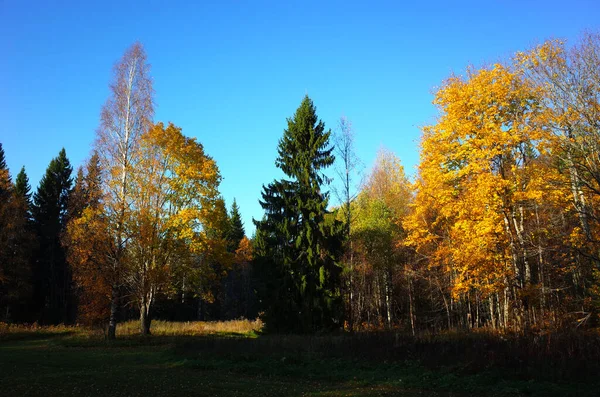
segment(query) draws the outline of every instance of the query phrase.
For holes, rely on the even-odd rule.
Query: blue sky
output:
[[[229,206],[236,197],[248,232],[252,232],[251,218],[263,216],[258,201],[262,185],[281,175],[274,165],[277,143],[289,118],[308,92],[326,126],[334,129],[341,114],[352,120],[356,135],[357,152],[367,167],[371,165],[378,149],[383,145],[399,156],[410,175],[418,161],[419,126],[433,122],[437,111],[431,104],[435,87],[453,72],[461,73],[468,64],[480,65],[497,62],[548,38],[564,38],[573,42],[583,30],[598,30],[600,21],[600,1],[431,1],[427,2],[277,1],[268,2],[190,1],[46,1],[0,0],[0,137],[13,178],[24,164],[34,189],[50,161],[63,146],[75,167],[87,159],[98,123],[100,109],[107,97],[112,66],[136,39],[144,43],[152,68],[157,106],[156,121],[173,121],[187,135],[196,136],[219,165],[223,178],[221,190]]]

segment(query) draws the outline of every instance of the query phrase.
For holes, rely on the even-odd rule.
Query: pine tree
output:
[[[326,131],[324,123],[318,119],[313,102],[306,96],[292,118],[288,119],[288,126],[279,142],[276,164],[289,178],[275,181],[264,187],[260,203],[266,214],[262,221],[255,221],[257,229],[255,241],[255,264],[257,276],[261,280],[260,299],[264,307],[267,328],[276,331],[313,332],[319,330],[335,328],[341,326],[339,285],[340,267],[337,262],[340,254],[342,226],[327,212],[328,194],[320,189],[329,182],[322,172],[334,162],[333,147],[329,146],[330,130]]]
[[[57,157],[51,161],[34,196],[33,211],[33,218],[39,244],[36,266],[35,300],[40,316],[39,320],[44,323],[58,323],[72,321],[73,311],[71,300],[71,273],[66,261],[64,249],[61,243],[61,238],[66,226],[68,211],[68,202],[73,181],[71,176],[72,168],[63,148]]]

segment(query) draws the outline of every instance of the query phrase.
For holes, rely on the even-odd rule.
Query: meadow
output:
[[[62,326],[48,327],[0,325],[0,385],[12,395],[47,395],[83,396],[94,395],[131,396],[392,396],[533,396],[598,395],[597,360],[600,345],[598,336],[581,333],[539,336],[502,336],[484,332],[465,334],[422,335],[416,338],[407,335],[385,332],[326,335],[261,335],[261,322],[240,320],[225,322],[153,323],[153,335],[140,337],[137,321],[120,324],[117,341],[107,341],[101,329]]]

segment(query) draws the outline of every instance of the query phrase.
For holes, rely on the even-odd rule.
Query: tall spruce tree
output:
[[[71,272],[67,263],[64,249],[61,243],[61,238],[66,226],[68,211],[68,203],[73,181],[72,176],[72,167],[63,148],[57,157],[50,162],[45,174],[42,178],[33,199],[33,219],[39,245],[35,267],[35,290],[34,299],[36,303],[40,322],[53,324],[72,321],[74,314],[71,290]]]
[[[337,262],[340,254],[342,225],[327,212],[328,194],[321,189],[328,181],[323,171],[335,161],[329,141],[331,130],[326,131],[324,123],[317,118],[315,106],[310,98],[306,96],[292,118],[287,120],[288,126],[279,142],[276,164],[286,175],[288,179],[277,180],[263,188],[261,204],[266,213],[262,221],[255,221],[256,228],[254,264],[256,275],[260,281],[259,296],[268,330],[279,332],[312,332],[340,327],[342,318],[339,286],[341,269]]]

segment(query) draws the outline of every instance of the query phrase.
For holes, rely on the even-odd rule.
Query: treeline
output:
[[[342,117],[335,133],[325,127],[308,95],[288,120],[274,160],[285,176],[264,186],[260,203],[265,212],[252,239],[246,238],[236,203],[228,212],[218,190],[221,178],[217,165],[196,140],[185,136],[179,127],[153,122],[154,92],[143,46],[134,44],[115,66],[110,96],[101,112],[101,121],[90,160],[74,177],[64,150],[52,161],[33,198],[23,169],[12,183],[2,155],[0,189],[0,303],[5,321],[82,322],[107,325],[108,337],[114,337],[118,320],[139,315],[141,333],[149,333],[152,316],[170,319],[218,319],[260,316],[271,332],[319,332],[329,330],[401,329],[411,333],[484,327],[515,331],[595,326],[598,302],[600,166],[600,35],[588,33],[574,46],[552,40],[497,65],[467,69],[465,75],[448,77],[434,96],[440,115],[435,123],[423,128],[420,163],[414,182],[408,179],[398,157],[383,148],[357,189],[361,161],[356,157],[352,124]],[[330,189],[334,189],[340,205],[331,207]]]
[[[251,287],[249,265],[252,250],[235,201],[228,212],[218,189],[221,178],[217,165],[196,140],[183,135],[179,127],[153,122],[154,95],[150,70],[143,47],[135,43],[115,65],[110,95],[101,111],[101,120],[93,150],[87,163],[74,174],[64,149],[53,159],[33,196],[24,168],[13,183],[0,145],[0,319],[9,322],[36,322],[40,324],[77,323],[105,326],[108,338],[114,338],[118,321],[136,316],[140,317],[140,332],[149,334],[152,316],[173,320],[226,319],[256,316],[257,310]]]
[[[463,76],[451,76],[438,89],[434,101],[440,112],[436,123],[423,128],[420,163],[414,184],[407,181],[398,160],[390,153],[382,153],[361,192],[343,208],[351,225],[346,251],[346,303],[348,320],[356,327],[402,327],[415,333],[421,330],[466,329],[481,327],[521,330],[592,326],[597,324],[599,259],[600,149],[600,35],[588,33],[571,48],[561,41],[549,41],[528,51],[518,53],[508,62],[481,68],[469,67]]]

